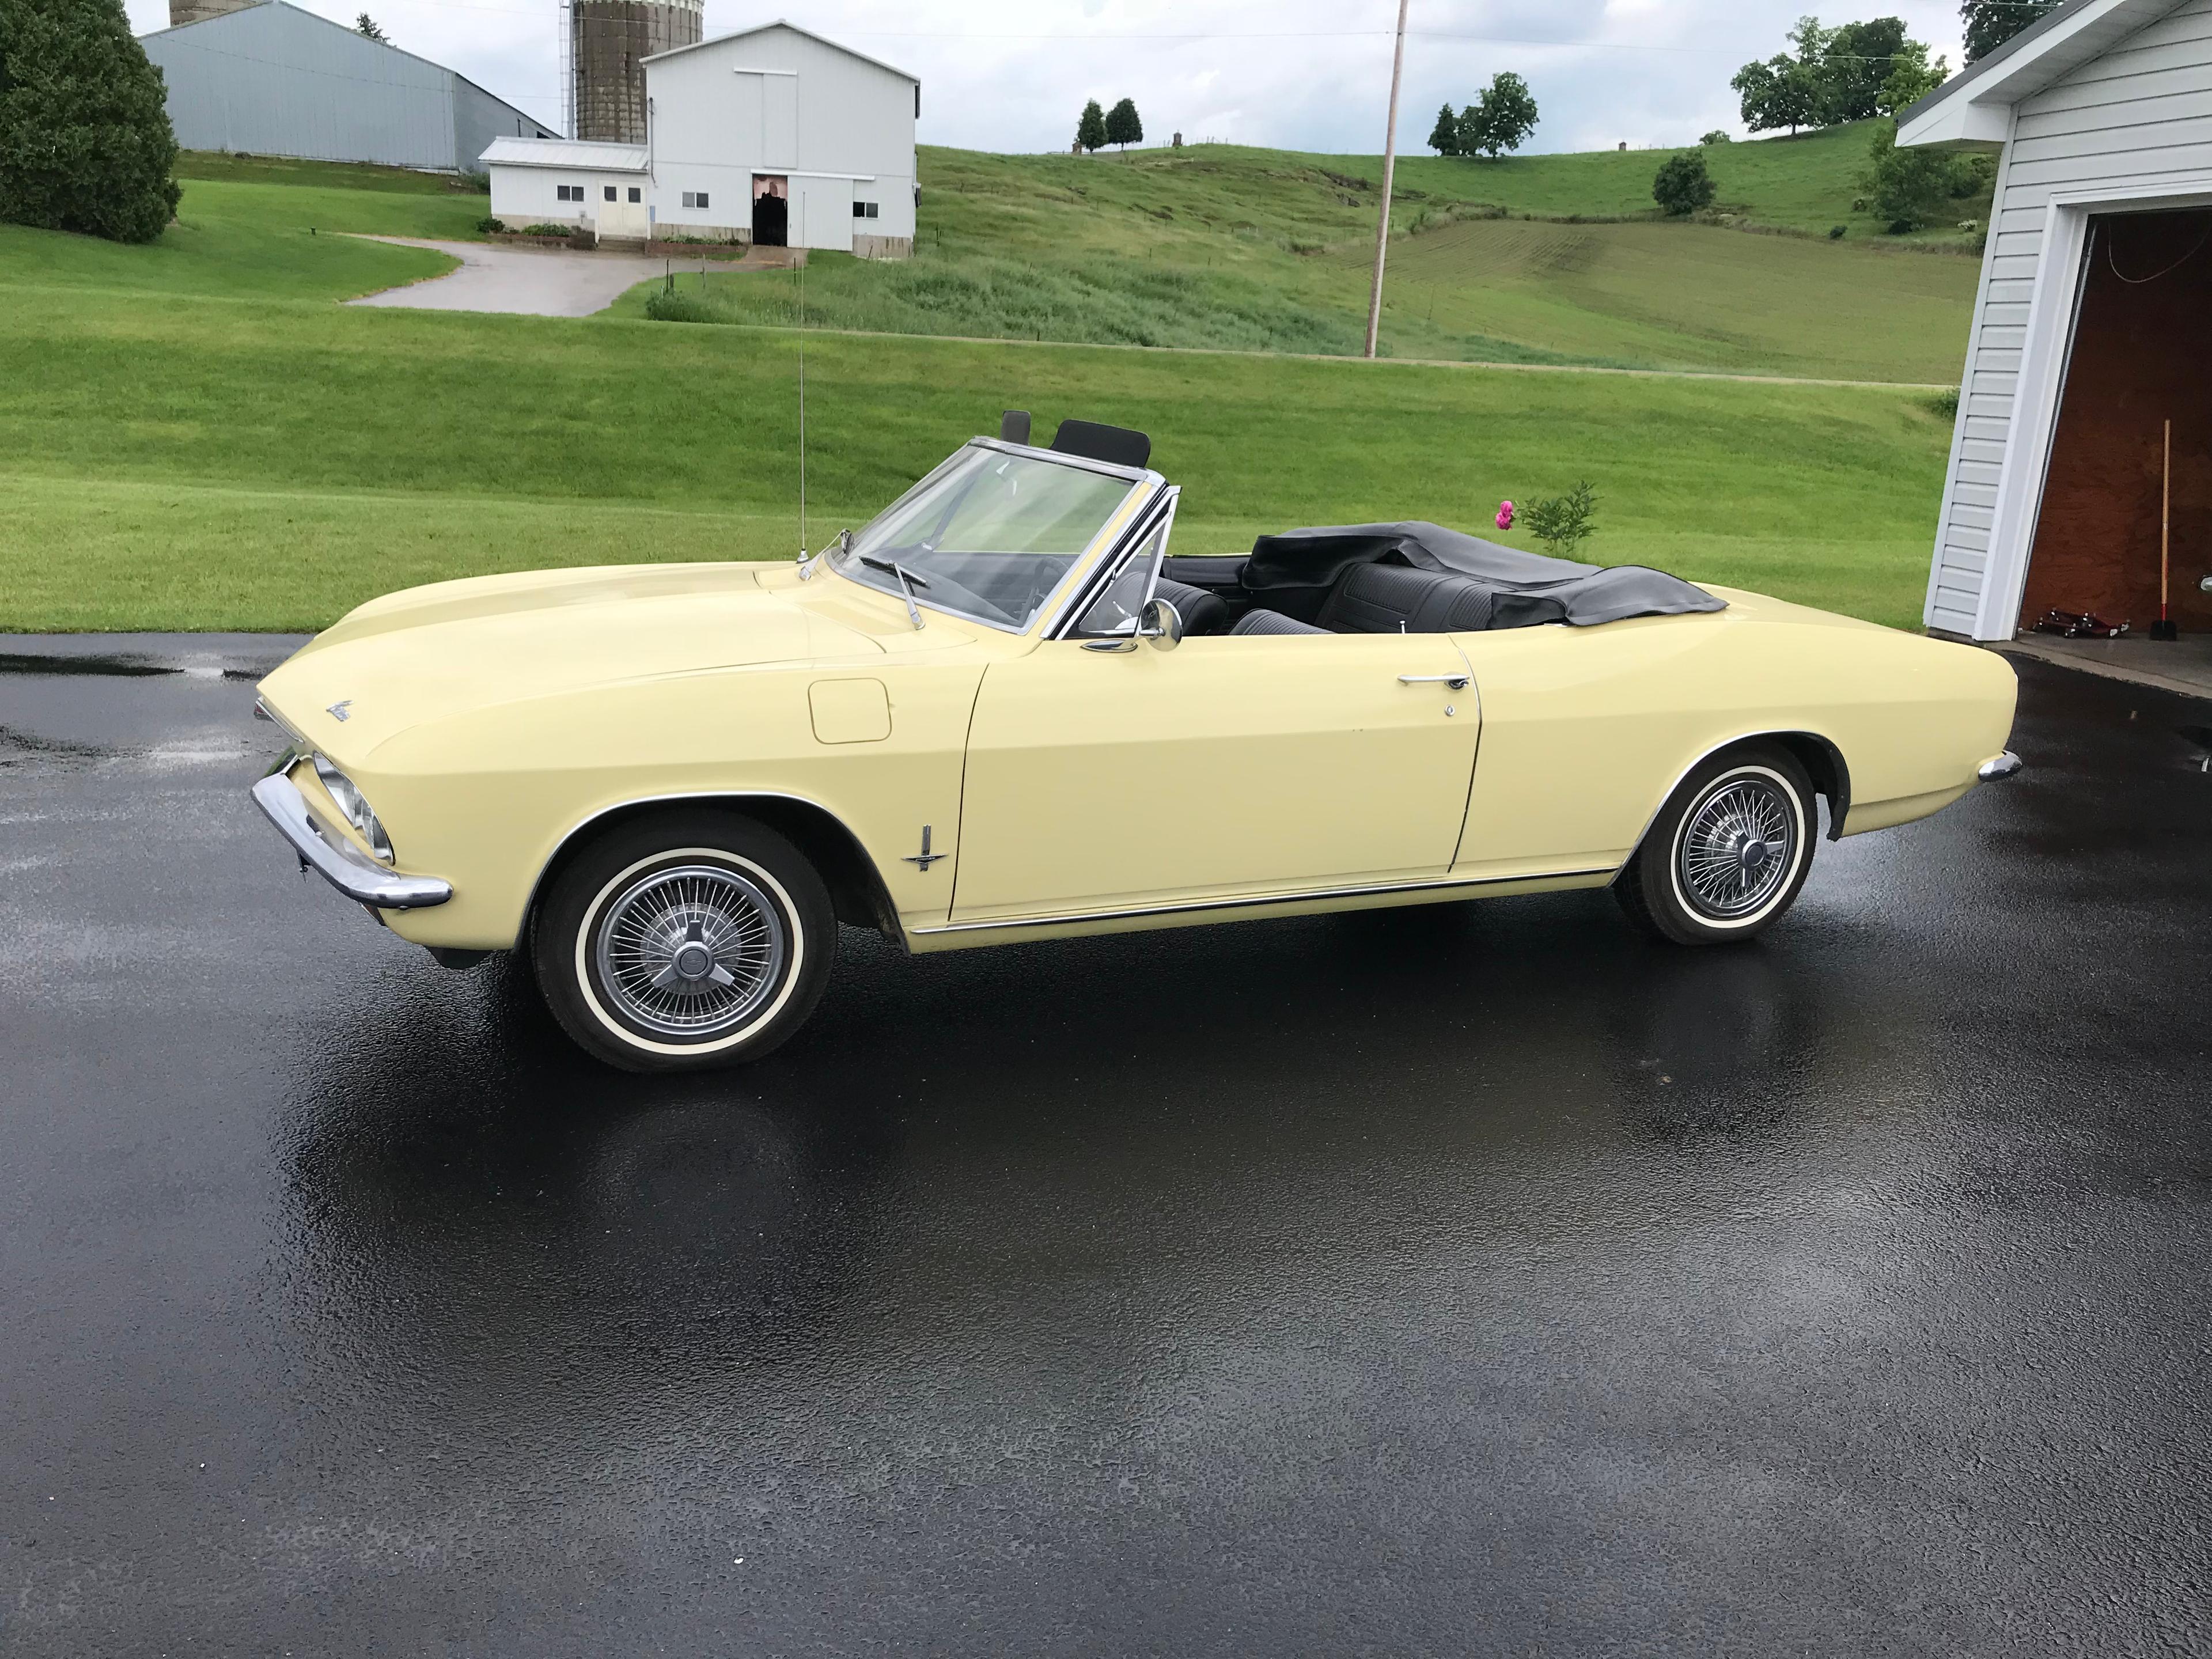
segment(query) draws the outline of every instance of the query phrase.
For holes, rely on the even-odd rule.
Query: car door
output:
[[[1449,867],[1463,823],[1480,721],[1465,658],[1446,635],[1326,635],[1187,637],[1171,649],[1091,650],[1081,640],[1054,640],[987,670],[969,728],[954,921],[1098,912],[1439,877]]]

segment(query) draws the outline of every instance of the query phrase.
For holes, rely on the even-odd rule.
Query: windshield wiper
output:
[[[863,565],[895,576],[902,586],[902,593],[914,629],[920,631],[925,625],[914,598],[915,588],[927,589],[931,586],[926,579],[915,574],[896,562],[860,554],[859,560]]]

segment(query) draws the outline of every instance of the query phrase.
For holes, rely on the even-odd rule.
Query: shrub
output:
[[[1592,486],[1586,481],[1579,482],[1569,494],[1537,503],[1525,509],[1526,527],[1545,544],[1547,551],[1555,557],[1568,557],[1595,530],[1593,516],[1595,501]]]
[[[1948,203],[1954,164],[1950,155],[1926,148],[1900,149],[1895,143],[1895,123],[1885,119],[1877,125],[1870,147],[1871,165],[1867,180],[1874,212],[1887,223],[1891,234],[1902,234],[1935,221]]]
[[[1703,155],[1692,151],[1670,156],[1659,168],[1653,182],[1653,196],[1664,210],[1671,216],[1685,216],[1711,206],[1717,191],[1708,173]]]
[[[1700,145],[1708,147],[1732,142],[1730,135],[1723,131],[1714,130],[1702,136],[1698,141]]]
[[[476,222],[476,229],[481,234],[491,234],[505,233],[507,228],[503,222],[495,216],[487,216]]]
[[[1830,240],[1841,240],[1845,236],[1847,228],[1844,225],[1838,224],[1832,226],[1827,234]]]
[[[476,171],[464,171],[457,174],[453,182],[456,189],[470,193],[489,195],[490,189],[490,182],[488,172]]]
[[[173,176],[178,149],[165,106],[164,82],[132,35],[119,0],[0,0],[0,220],[140,244],[156,240],[173,216],[181,193]]]
[[[1923,405],[1934,414],[1947,419],[1955,419],[1960,404],[1960,392],[1954,388],[1936,392],[1923,400]]]

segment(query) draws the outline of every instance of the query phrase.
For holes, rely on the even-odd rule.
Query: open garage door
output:
[[[2030,628],[2053,609],[2130,623],[2131,635],[2146,635],[2160,613],[2162,529],[2169,548],[2171,612],[2181,632],[2212,649],[2212,598],[2198,584],[2212,569],[2212,210],[2099,215],[2090,222],[2078,311],[2023,597],[2021,626]]]

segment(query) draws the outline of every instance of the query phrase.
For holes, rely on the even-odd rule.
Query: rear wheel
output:
[[[826,985],[836,941],[830,896],[814,866],[781,836],[738,815],[703,810],[672,813],[617,829],[585,849],[556,877],[532,931],[532,957],[548,1006],[568,1035],[593,1055],[625,1070],[652,1072],[708,1069],[759,1058],[804,1024]]]
[[[1704,763],[1678,787],[1655,819],[1634,857],[1615,881],[1613,891],[1632,919],[1656,936],[1677,944],[1714,944],[1745,940],[1762,932],[1790,908],[1809,872],[1818,823],[1812,786],[1800,764],[1778,745],[1747,744]]]

